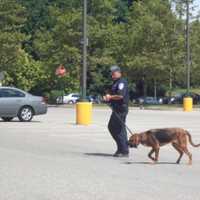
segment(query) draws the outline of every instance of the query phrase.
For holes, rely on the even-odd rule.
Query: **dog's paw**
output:
[[[192,161],[189,161],[188,164],[188,166],[191,166],[192,165]]]
[[[154,165],[158,162],[155,161],[150,161],[149,164]]]

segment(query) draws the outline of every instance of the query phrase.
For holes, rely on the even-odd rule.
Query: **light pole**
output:
[[[87,82],[87,42],[88,44],[87,37],[87,0],[83,0],[83,42],[82,40],[83,47],[82,64],[82,73],[81,94],[82,100],[86,100]]]
[[[82,52],[83,50],[82,61],[82,69],[81,88],[81,98],[79,102],[77,102],[76,107],[76,123],[80,125],[88,125],[92,123],[92,103],[88,101],[86,97],[87,91],[87,47],[88,43],[87,32],[87,0],[82,0],[83,2],[83,34],[82,43],[83,47]]]
[[[190,48],[190,34],[189,19],[189,11],[190,7],[189,4],[189,0],[186,0],[186,58],[187,74],[187,95],[189,95],[190,89],[190,81],[191,65],[191,57],[190,53],[191,55]]]
[[[189,7],[190,0],[186,0],[186,61],[187,71],[186,69],[187,73],[187,95],[184,99],[183,101],[184,111],[190,112],[191,110],[192,112],[193,106],[193,99],[189,96],[190,92],[190,80],[191,76],[190,78],[191,68],[191,57],[190,53],[191,55],[190,48],[190,34],[189,17],[189,13],[190,5]]]

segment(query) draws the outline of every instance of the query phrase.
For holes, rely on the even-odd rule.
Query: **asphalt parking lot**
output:
[[[110,109],[100,108],[94,109],[93,116],[93,124],[90,126],[77,126],[75,123],[75,110],[72,108],[50,108],[47,115],[35,117],[32,123],[21,123],[16,121],[7,123],[0,121],[0,200],[130,200],[200,200],[200,148],[189,147],[193,155],[193,166],[187,166],[187,158],[185,155],[180,165],[174,164],[178,156],[177,152],[169,145],[162,148],[160,154],[160,162],[155,165],[150,165],[147,156],[149,149],[141,146],[137,149],[131,149],[131,154],[129,158],[114,158],[110,155],[115,151],[115,146],[107,130],[107,123],[110,113]],[[187,113],[180,111],[160,111],[130,110],[127,122],[131,129],[137,132],[143,131],[151,128],[168,127],[180,127],[188,129],[191,133],[195,143],[200,143],[200,112],[198,111]]]

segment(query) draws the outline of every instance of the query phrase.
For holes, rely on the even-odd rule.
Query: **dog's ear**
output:
[[[133,137],[134,137],[138,135],[138,133],[134,133],[130,136]]]
[[[131,134],[131,136],[129,138],[129,140],[133,140],[136,134],[135,133]]]

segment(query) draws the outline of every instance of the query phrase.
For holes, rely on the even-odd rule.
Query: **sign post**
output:
[[[184,99],[183,101],[183,105],[184,111],[189,112],[193,110],[193,100],[191,96],[190,98],[190,87],[191,71],[191,59],[190,42],[190,23],[189,25],[190,19],[190,4],[189,0],[186,0],[186,32],[186,60],[187,82],[187,95]]]
[[[4,78],[5,77],[4,72],[0,72],[0,86],[2,86],[2,82]]]
[[[87,82],[87,45],[88,41],[87,34],[87,0],[83,0],[83,53],[82,60],[83,64],[82,75],[82,86],[81,95],[82,101],[86,100]]]
[[[60,85],[62,93],[62,105],[64,102],[63,103],[64,100],[64,86],[62,84],[62,79],[61,78],[65,76],[67,72],[64,66],[65,65],[60,65],[56,70],[55,74],[60,78]]]

